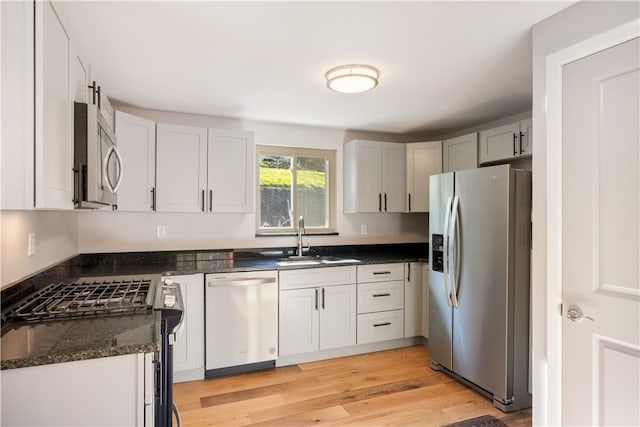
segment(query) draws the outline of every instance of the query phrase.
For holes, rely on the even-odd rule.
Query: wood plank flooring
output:
[[[531,426],[531,410],[505,414],[496,409],[490,400],[443,374],[432,370],[428,365],[428,356],[423,345],[405,348],[308,363],[221,378],[174,384],[174,400],[180,412],[183,426],[302,426],[313,425],[336,426],[439,426],[483,415],[492,415],[509,426]]]

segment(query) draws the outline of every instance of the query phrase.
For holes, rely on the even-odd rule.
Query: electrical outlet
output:
[[[365,235],[369,232],[368,231],[367,225],[361,225],[361,231],[360,229],[361,235]]]
[[[35,233],[28,233],[28,256],[30,257],[34,256],[36,251],[35,242]]]
[[[157,226],[157,238],[166,238],[166,228],[163,224],[162,226]]]

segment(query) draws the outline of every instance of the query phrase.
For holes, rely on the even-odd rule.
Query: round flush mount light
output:
[[[325,75],[327,82],[327,86],[332,90],[343,93],[361,93],[373,89],[378,85],[379,71],[375,68],[371,66],[359,64],[349,64],[335,67],[329,70]]]

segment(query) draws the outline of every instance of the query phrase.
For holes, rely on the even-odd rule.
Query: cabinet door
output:
[[[405,212],[405,196],[406,162],[405,145],[396,143],[380,143],[381,149],[381,172],[380,176],[381,184],[383,211],[388,212]]]
[[[422,270],[422,263],[413,262],[406,265],[405,291],[404,294],[404,313],[405,317],[404,326],[404,337],[409,337],[420,336],[422,333]]]
[[[319,350],[348,346],[356,344],[356,284],[331,286],[321,288],[321,303],[319,333]]]
[[[442,173],[442,141],[433,141],[431,142],[411,143],[406,145],[406,181],[407,203],[407,212],[429,212],[429,176]]]
[[[253,211],[253,191],[255,162],[254,155],[254,138],[252,132],[213,129],[209,129],[208,142],[208,183],[207,210],[214,212],[229,212],[248,213]]]
[[[282,356],[312,352],[318,351],[319,345],[319,288],[309,288],[307,289],[300,289],[281,291],[279,301],[279,355]]]
[[[381,208],[381,196],[382,192],[381,185],[381,156],[380,143],[371,141],[358,141],[356,148],[356,212],[379,212]]]
[[[0,5],[1,11],[1,45],[0,49],[2,106],[1,110],[0,177],[0,209],[17,210],[32,209],[34,205],[34,79],[33,71],[34,59],[34,3],[2,1]]]
[[[204,378],[204,355],[205,351],[204,342],[204,278],[202,274],[193,275],[169,276],[169,278],[179,285],[182,294],[185,313],[182,323],[176,332],[176,338],[173,348],[173,362],[174,382],[190,381]]]
[[[532,155],[532,144],[533,140],[532,127],[532,119],[520,120],[521,143],[520,148],[520,154],[523,156]]]
[[[70,79],[70,68],[73,63],[69,37],[51,2],[35,2],[35,160],[35,208],[73,209],[74,188],[73,183],[73,91]]]
[[[156,165],[156,209],[160,212],[205,212],[205,192],[207,173],[207,128],[164,124],[157,124]]]
[[[517,157],[519,154],[519,134],[520,130],[519,121],[480,132],[479,153],[480,164]]]
[[[122,211],[137,211],[141,212],[154,210],[155,196],[155,160],[156,138],[156,126],[155,122],[123,112],[116,111],[116,134],[118,148],[122,156],[126,171],[123,177],[121,185],[118,191],[118,209]]]
[[[478,137],[476,133],[466,135],[443,141],[443,172],[450,172],[477,168],[478,164]]]

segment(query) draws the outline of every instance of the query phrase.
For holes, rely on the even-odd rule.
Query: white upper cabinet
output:
[[[207,128],[158,123],[157,127],[156,166],[156,210],[167,212],[205,212],[205,197],[207,173]]]
[[[532,123],[532,119],[526,119],[520,121],[520,132],[522,132],[521,139],[520,155],[525,156],[532,155],[532,148],[533,136],[532,132],[533,130]]]
[[[407,212],[429,212],[429,176],[442,173],[442,141],[432,141],[428,142],[410,143],[406,145],[406,174]]]
[[[470,134],[461,136],[443,141],[443,163],[442,172],[450,172],[478,168],[478,137],[476,132]]]
[[[404,212],[405,186],[405,169],[406,165],[405,150],[405,145],[385,142],[358,140],[354,140],[346,143],[344,147],[344,211],[348,213],[361,212]]]
[[[0,123],[1,137],[0,193],[2,209],[32,209],[34,205],[34,83],[33,79],[34,43],[34,3],[1,1],[0,6],[1,12],[0,16],[1,46],[0,50],[2,107]]]
[[[209,129],[208,140],[208,179],[207,210],[213,212],[223,212],[248,213],[253,211],[254,154],[255,148],[253,132],[215,129]]]
[[[479,153],[479,158],[481,164],[517,158],[524,156],[531,155],[531,137],[532,123],[531,119],[528,119],[500,126],[480,132]]]
[[[35,208],[73,209],[74,186],[73,181],[73,103],[76,92],[71,70],[77,70],[77,56],[73,54],[69,35],[52,4],[48,2],[35,2]]]
[[[253,209],[254,139],[252,132],[163,124],[159,123],[157,127],[156,166],[156,210],[168,212],[221,212],[250,213]]]
[[[125,211],[136,211],[140,212],[151,211],[155,210],[155,200],[156,122],[120,111],[116,111],[115,115],[117,144],[124,163],[127,167],[117,194],[117,200],[118,210]]]

